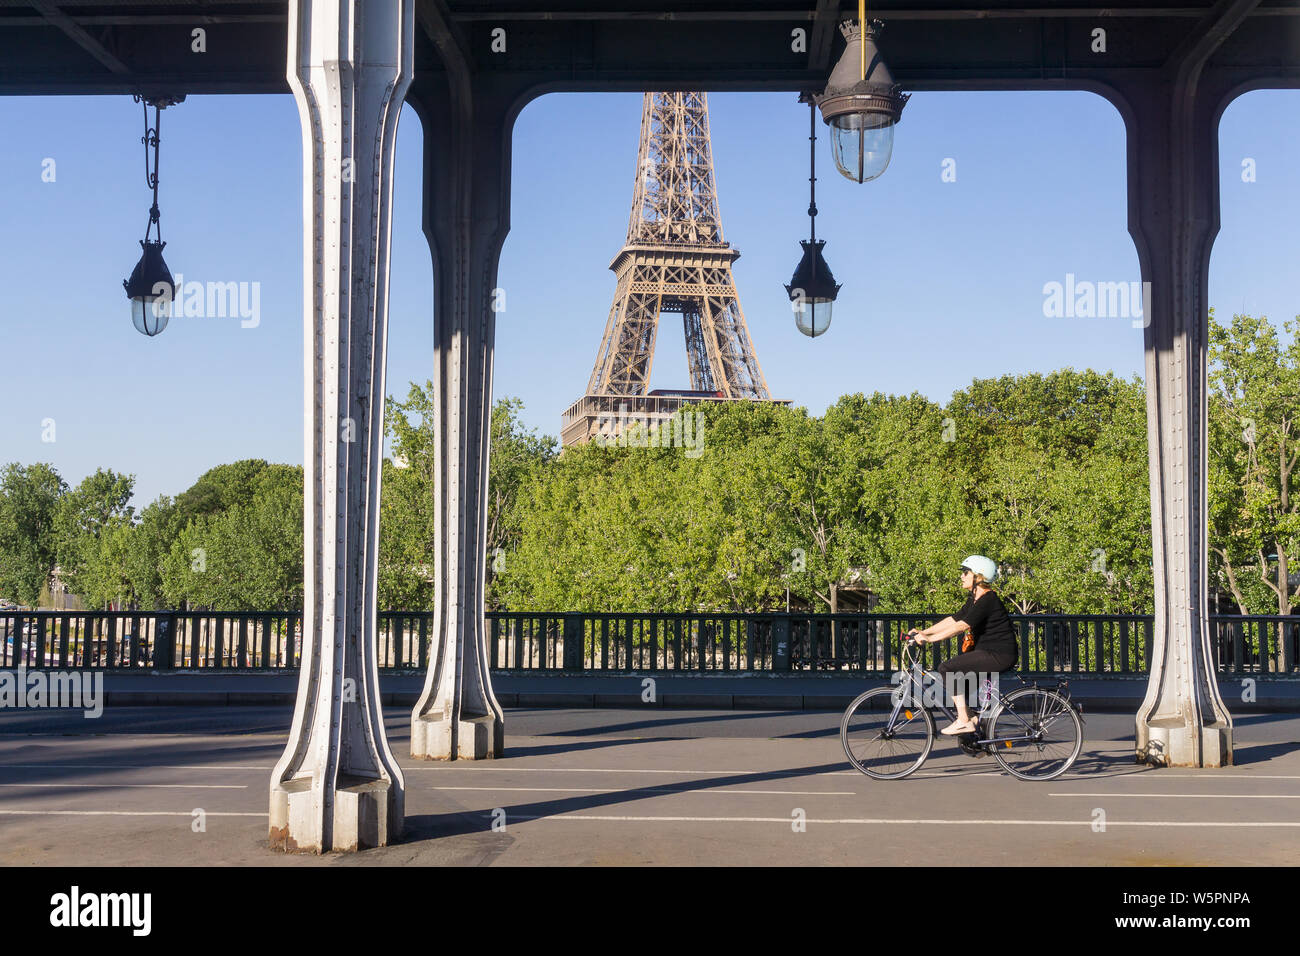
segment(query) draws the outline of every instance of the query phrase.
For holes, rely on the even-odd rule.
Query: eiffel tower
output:
[[[730,268],[740,253],[724,240],[718,209],[705,92],[646,93],[644,97],[636,182],[626,243],[610,264],[618,285],[586,393],[562,415],[562,444],[581,444],[599,434],[616,435],[615,423],[628,418],[661,422],[688,401],[772,400],[753,348]],[[660,317],[665,311],[682,315],[691,389],[647,393]]]

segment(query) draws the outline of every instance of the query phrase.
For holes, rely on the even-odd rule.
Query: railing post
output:
[[[270,667],[270,646],[272,625],[270,615],[265,615],[262,620],[261,632],[260,653],[260,667],[265,668]]]
[[[563,646],[562,668],[566,671],[582,671],[583,660],[582,647],[583,638],[582,631],[582,618],[580,614],[572,613],[566,613],[563,617],[563,629],[562,634]]]
[[[153,665],[156,670],[170,670],[175,668],[175,644],[177,624],[177,615],[173,613],[160,613],[156,619],[156,624]]]
[[[61,616],[59,630],[58,653],[58,666],[65,669],[71,666],[70,655],[70,619],[65,610]],[[51,634],[53,639],[54,629],[52,625]]]
[[[17,614],[14,619],[13,626],[13,657],[12,666],[17,667],[20,661],[25,668],[27,662],[27,649],[29,645],[26,640],[26,628],[29,621],[21,614]]]
[[[225,653],[225,616],[213,615],[214,649],[214,667],[220,669],[225,667],[224,657]]]
[[[247,628],[248,620],[247,616],[241,615],[238,619],[236,662],[238,668],[242,669],[247,667]]]
[[[35,619],[36,627],[36,666],[42,668],[46,666],[46,650],[45,646],[46,640],[45,618],[38,612]]]
[[[105,667],[113,668],[117,666],[117,657],[119,653],[117,639],[117,618],[116,613],[106,619],[107,633],[107,650],[105,660]]]
[[[774,616],[772,630],[773,653],[772,658],[774,672],[781,673],[789,672],[791,668],[790,639],[791,619],[789,614],[778,614]]]

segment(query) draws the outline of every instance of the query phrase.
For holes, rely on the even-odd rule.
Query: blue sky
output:
[[[177,319],[154,340],[134,332],[121,283],[138,258],[150,197],[144,182],[141,108],[128,97],[0,98],[0,121],[12,132],[0,154],[3,390],[0,409],[0,461],[50,461],[72,485],[101,465],[137,475],[135,504],[182,491],[208,467],[243,457],[302,463],[302,238],[300,138],[296,108],[290,96],[194,97],[162,114],[161,204],[169,267],[188,281],[260,282],[260,325],[244,329],[237,318]],[[1124,130],[1114,107],[1090,93],[916,93],[905,110],[890,168],[878,181],[858,186],[838,177],[819,121],[818,235],[842,288],[830,332],[814,341],[796,332],[785,291],[807,231],[807,109],[788,94],[711,94],[710,109],[719,201],[726,238],[743,253],[734,270],[750,332],[772,393],[818,413],[846,392],[919,392],[941,403],[974,378],[1074,366],[1142,374],[1142,337],[1129,320],[1044,318],[1042,286],[1072,273],[1081,281],[1138,281],[1138,261],[1126,227]],[[514,127],[512,227],[499,263],[507,307],[498,317],[494,394],[523,398],[526,424],[558,436],[560,413],[584,390],[615,288],[608,264],[625,238],[636,160],[641,94],[552,94],[526,106]],[[1221,126],[1222,227],[1213,252],[1209,297],[1218,314],[1265,313],[1278,322],[1300,313],[1300,243],[1293,225],[1300,220],[1300,92],[1249,93],[1229,106]],[[423,130],[408,107],[399,126],[388,374],[390,395],[432,375],[431,255],[420,228],[420,159]],[[688,378],[680,320],[670,315],[660,331],[652,387],[686,386]],[[1254,158],[1258,180],[1242,183],[1241,163]],[[940,179],[945,159],[955,160],[956,182]],[[41,180],[45,159],[54,159],[54,182]]]

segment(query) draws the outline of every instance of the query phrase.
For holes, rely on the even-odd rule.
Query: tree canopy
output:
[[[699,444],[633,440],[560,449],[555,439],[522,427],[522,402],[504,397],[492,406],[484,565],[489,606],[524,611],[638,611],[771,610],[791,603],[821,611],[842,610],[847,588],[881,612],[949,612],[962,598],[956,573],[962,557],[981,552],[1000,562],[999,591],[1018,611],[1150,613],[1153,595],[1146,400],[1140,379],[1069,369],[976,380],[941,406],[920,395],[847,394],[818,417],[803,409],[760,403],[696,404],[681,413]],[[93,608],[121,602],[138,608],[297,609],[302,603],[303,477],[302,467],[246,460],[215,466],[173,499],[163,496],[137,512],[131,502],[135,477],[101,468],[70,489],[50,464],[10,464],[0,469],[0,596],[34,604],[55,573]],[[1246,613],[1289,613],[1300,601],[1300,319],[1286,324],[1284,337],[1267,319],[1236,315],[1226,327],[1211,317],[1209,367],[1209,538],[1212,580]],[[432,609],[438,560],[435,520],[438,449],[431,381],[385,406],[392,458],[384,460],[379,539],[379,607],[391,610]]]

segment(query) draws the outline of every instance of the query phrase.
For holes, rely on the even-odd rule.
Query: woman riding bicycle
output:
[[[974,643],[971,648],[941,663],[936,670],[947,683],[973,685],[975,672],[998,673],[1013,667],[1018,659],[1017,643],[1004,605],[990,586],[997,574],[997,564],[983,555],[971,555],[961,565],[961,586],[970,593],[963,607],[953,615],[924,630],[912,629],[907,636],[918,643],[941,641],[968,631]],[[956,721],[940,731],[946,736],[976,732],[976,727],[968,711],[965,691],[952,693],[957,713]]]

